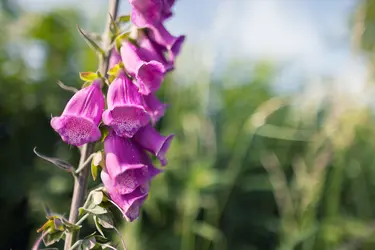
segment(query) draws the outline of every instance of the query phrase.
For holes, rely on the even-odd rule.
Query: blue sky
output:
[[[267,60],[279,65],[287,65],[286,69],[278,76],[280,85],[291,86],[300,76],[329,76],[336,77],[346,71],[351,78],[363,77],[364,72],[362,60],[351,53],[349,21],[358,1],[354,0],[179,0],[174,8],[175,16],[166,24],[175,35],[187,34],[187,41],[180,60],[184,73],[189,70],[193,75],[198,64],[200,68],[211,70],[236,60],[242,60],[252,62],[260,60]],[[18,0],[25,9],[32,11],[47,11],[53,8],[70,6],[79,9],[90,19],[104,18],[107,0],[66,0],[62,1],[54,0]],[[129,6],[126,0],[122,0],[120,12],[124,13],[129,12]]]

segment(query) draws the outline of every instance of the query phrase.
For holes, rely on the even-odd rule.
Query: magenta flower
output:
[[[152,165],[151,161],[145,152],[137,145],[133,143],[130,139],[119,137],[115,132],[111,131],[104,141],[104,149],[106,156],[106,167],[101,173],[101,178],[106,189],[113,202],[119,207],[126,218],[131,221],[138,217],[139,213],[139,208],[147,197],[149,184],[150,180],[161,171],[157,169]]]
[[[132,21],[136,26],[141,27],[149,27],[155,25],[155,24],[163,21],[172,16],[171,8],[176,0],[128,0],[132,6],[132,10],[131,17]]]
[[[169,148],[171,142],[174,136],[175,135],[164,136],[160,135],[150,124],[146,126],[141,128],[134,136],[134,141],[136,142],[145,149],[149,151],[155,155],[159,160],[164,167],[167,163],[167,160],[165,156]]]
[[[168,106],[167,104],[163,103],[160,102],[154,94],[150,94],[146,96],[144,96],[145,106],[146,111],[148,112],[151,117],[152,123],[154,124],[163,116],[164,116],[165,111]]]
[[[142,94],[147,95],[157,90],[160,86],[164,77],[166,70],[164,66],[161,62],[154,60],[150,60],[144,50],[141,49],[134,44],[128,41],[124,41],[121,48],[121,57],[127,71],[130,75],[136,79],[136,84],[138,85],[139,91]]]
[[[152,25],[156,22],[159,22],[162,18],[163,1],[161,0],[129,0],[129,1],[132,6],[132,10],[131,17],[132,21],[136,26],[141,27],[146,27]]]
[[[116,49],[117,48],[113,48],[111,52],[111,55],[109,59],[109,64],[108,69],[111,69],[112,68],[117,64],[121,62],[121,56]]]
[[[149,27],[151,32],[150,33],[150,38],[157,43],[167,48],[168,51],[171,51],[173,47],[176,52],[179,52],[181,45],[183,42],[185,38],[185,36],[173,36],[165,27],[162,23],[158,23],[153,26]]]
[[[121,72],[115,80],[110,84],[107,95],[107,103],[108,109],[103,114],[103,123],[109,126],[111,126],[118,135],[124,137],[133,137],[140,127],[145,126],[150,120],[150,116],[143,107],[144,101],[136,86],[132,82],[125,74],[124,72]]]
[[[156,43],[149,39],[149,38],[145,32],[138,32],[138,38],[137,42],[138,46],[138,53],[144,60],[149,61],[156,61],[162,63],[166,71],[169,71],[173,69],[174,65],[174,61],[167,60],[164,54],[167,52],[166,48]]]
[[[59,133],[63,141],[74,146],[80,146],[89,142],[93,142],[99,140],[101,136],[101,133],[98,127],[99,123],[100,123],[105,104],[104,97],[102,93],[100,84],[101,80],[95,80],[91,85],[78,91],[68,102],[61,116],[52,118],[51,125],[54,130]]]

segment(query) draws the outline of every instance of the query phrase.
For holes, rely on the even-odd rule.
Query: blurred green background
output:
[[[265,250],[269,249],[328,250],[375,249],[375,116],[374,112],[375,34],[375,0],[354,1],[342,0],[318,1],[298,0],[179,0],[176,5],[174,18],[169,25],[174,34],[187,34],[187,40],[175,72],[168,76],[158,97],[171,105],[159,125],[164,134],[175,132],[176,136],[168,154],[169,163],[164,174],[153,181],[150,196],[143,208],[141,217],[133,223],[116,220],[130,250],[192,250]],[[57,80],[76,87],[81,85],[77,71],[96,71],[97,59],[76,31],[76,23],[86,30],[99,32],[103,30],[107,1],[75,1],[0,0],[0,188],[0,249],[28,249],[37,236],[36,230],[45,222],[44,204],[57,213],[68,214],[72,188],[72,177],[39,159],[31,152],[35,145],[42,154],[59,157],[75,164],[78,160],[78,150],[62,143],[49,125],[50,115],[58,115],[71,95],[57,86]],[[127,0],[121,2],[121,14],[129,10]],[[95,228],[89,220],[89,227],[82,235],[91,233]]]

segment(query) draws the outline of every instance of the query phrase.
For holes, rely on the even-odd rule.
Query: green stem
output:
[[[78,210],[84,202],[84,198],[86,194],[87,190],[87,183],[90,170],[88,167],[84,167],[90,162],[86,161],[93,152],[94,148],[94,144],[89,143],[83,146],[81,151],[81,155],[80,162],[79,166],[83,168],[81,172],[74,179],[74,188],[70,211],[69,220],[72,223],[76,223],[78,216]],[[111,43],[110,31],[111,19],[111,15],[115,20],[117,17],[119,2],[121,0],[109,0],[109,14],[107,18],[105,29],[103,37],[104,44],[103,45],[105,51],[109,51],[106,57],[100,59],[99,66],[100,73],[104,76],[108,69],[109,60],[110,52],[109,48]],[[72,243],[76,241],[79,231],[71,233],[67,233],[65,243],[64,249],[67,250],[71,249]]]

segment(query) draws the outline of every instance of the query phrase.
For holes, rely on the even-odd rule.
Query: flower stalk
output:
[[[94,143],[89,143],[82,146],[81,151],[81,155],[80,159],[79,166],[83,167],[82,171],[74,179],[74,186],[72,199],[69,217],[69,222],[74,223],[77,221],[78,215],[78,209],[83,205],[85,194],[86,196],[88,178],[90,170],[86,165],[90,163],[87,160],[94,150]],[[117,17],[119,2],[121,0],[109,0],[109,12],[103,36],[104,48],[108,48],[111,42],[110,35],[110,27],[112,18],[116,18]],[[78,236],[78,232],[72,232],[66,234],[64,250],[68,250],[71,248],[72,244]],[[105,75],[108,68],[109,60],[110,55],[105,55],[104,57],[100,57],[99,70],[102,75]],[[110,51],[107,53],[110,54]]]

